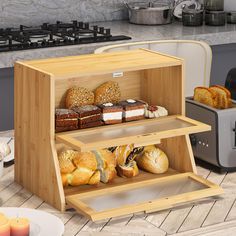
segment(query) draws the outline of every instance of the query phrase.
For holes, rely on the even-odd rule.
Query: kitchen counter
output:
[[[92,53],[96,48],[111,44],[116,44],[128,42],[154,40],[177,39],[199,40],[203,40],[211,45],[218,45],[225,44],[236,43],[236,25],[229,25],[218,27],[203,26],[201,27],[183,27],[181,22],[174,22],[173,24],[160,26],[146,26],[130,24],[126,21],[114,21],[110,22],[101,22],[95,23],[111,29],[112,35],[117,35],[121,34],[131,36],[133,40],[90,44],[84,44],[80,45],[59,47],[31,50],[17,51],[1,53],[0,68],[12,67],[16,60],[25,60],[39,58],[57,57],[90,53]]]

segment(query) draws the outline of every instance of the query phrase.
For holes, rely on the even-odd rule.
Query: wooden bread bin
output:
[[[198,176],[190,143],[189,134],[211,130],[209,126],[185,117],[184,84],[184,65],[183,60],[143,49],[138,50],[108,53],[95,55],[86,55],[40,60],[16,62],[15,67],[15,181],[61,211],[73,207],[80,213],[95,221],[105,218],[143,211],[150,212],[172,207],[181,203],[220,194],[224,191],[218,186]],[[63,187],[59,167],[57,151],[67,147],[82,151],[128,144],[132,143],[137,146],[156,144],[162,148],[168,156],[170,165],[169,171],[164,174],[153,174],[142,171],[138,176],[128,179],[117,177],[112,183],[95,186]],[[118,82],[122,92],[122,99],[141,99],[151,104],[155,104],[166,107],[169,112],[167,117],[143,120],[55,134],[55,108],[64,107],[66,90],[74,85],[78,85],[92,90],[107,80],[114,80]]]

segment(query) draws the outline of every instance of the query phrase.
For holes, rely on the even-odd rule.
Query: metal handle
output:
[[[234,141],[234,145],[236,148],[236,123],[235,121],[235,126],[233,130],[234,134],[234,139],[235,137]]]

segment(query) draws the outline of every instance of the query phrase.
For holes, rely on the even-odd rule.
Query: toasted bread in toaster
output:
[[[222,86],[218,85],[214,85],[209,88],[211,91],[215,91],[217,94],[217,103],[216,108],[220,109],[224,109],[232,107],[232,105],[231,94],[229,90]]]
[[[196,87],[194,90],[194,101],[196,101],[215,108],[217,107],[217,94],[215,90],[210,90],[209,88],[203,87]]]

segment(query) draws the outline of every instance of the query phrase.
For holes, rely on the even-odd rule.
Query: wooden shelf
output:
[[[123,145],[127,144],[127,140],[136,146],[143,146],[153,144],[157,144],[161,139],[184,135],[188,134],[193,133],[201,132],[210,130],[210,126],[207,125],[182,116],[169,116],[161,118],[140,120],[141,121],[123,123],[118,125],[113,125],[98,127],[99,128],[88,129],[56,134],[56,140],[65,144],[71,147],[80,151],[85,151],[116,146]]]
[[[15,106],[15,180],[20,184],[52,206],[62,211],[68,206],[74,207],[78,212],[93,220],[97,220],[142,211],[153,211],[162,210],[183,202],[222,193],[221,188],[197,176],[189,135],[193,133],[202,132],[210,130],[209,126],[185,117],[184,80],[184,60],[143,49],[138,50],[108,53],[97,55],[87,55],[20,62],[16,62],[14,77],[15,88],[14,92]],[[141,171],[139,175],[131,179],[117,177],[112,183],[106,184],[101,183],[97,186],[63,187],[58,158],[59,149],[75,149],[82,151],[105,148],[113,146],[132,144],[138,147],[156,143],[168,156],[170,170],[161,175],[152,174]],[[131,99],[140,99],[150,104],[162,106],[168,110],[170,116],[156,119],[149,119],[76,131],[55,134],[55,108],[65,108],[67,90],[74,86],[84,87],[92,91],[107,81],[117,81],[121,91],[121,100]],[[122,72],[118,78],[116,72]]]
[[[138,176],[131,178],[123,178],[118,176],[110,183],[105,184],[101,183],[95,186],[88,185],[84,185],[76,187],[68,187],[64,188],[64,191],[66,196],[93,191],[102,190],[100,189],[105,189],[118,186],[124,185],[141,182],[153,179],[154,178],[162,178],[168,176],[174,175],[179,173],[179,172],[173,169],[169,168],[167,172],[163,174],[154,174],[150,173],[140,170],[140,172]]]

